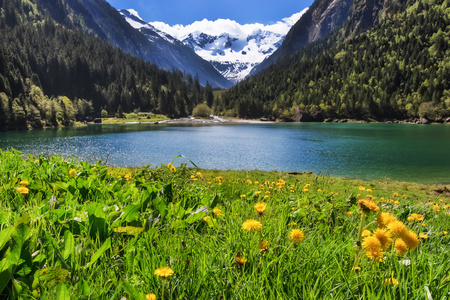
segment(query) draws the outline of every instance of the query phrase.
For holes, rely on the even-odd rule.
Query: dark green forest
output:
[[[104,109],[110,114],[116,113],[119,109],[128,112],[135,110],[158,112],[172,117],[190,114],[197,104],[206,101],[212,102],[212,88],[208,83],[205,88],[200,85],[198,78],[175,70],[171,72],[162,70],[151,64],[131,56],[91,35],[87,35],[77,29],[69,29],[53,20],[41,7],[39,0],[0,0],[0,129],[4,130],[48,126],[71,125],[76,120],[83,120],[88,116],[100,116],[100,112]]]
[[[408,1],[407,7],[396,12],[386,12],[379,25],[362,33],[343,38],[348,27],[321,40],[310,44],[275,65],[227,90],[212,106],[215,113],[238,116],[244,118],[258,118],[263,116],[289,119],[293,118],[295,109],[308,114],[325,118],[348,118],[372,120],[405,119],[422,117],[438,120],[450,116],[450,8],[448,0],[437,0],[433,1]]]

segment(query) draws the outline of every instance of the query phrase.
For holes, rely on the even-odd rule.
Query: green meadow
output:
[[[450,297],[450,200],[446,186],[379,181],[363,181],[304,174],[291,174],[279,172],[201,170],[173,162],[133,169],[116,168],[53,156],[26,156],[16,151],[0,151],[0,298],[5,299],[320,299],[446,299]]]

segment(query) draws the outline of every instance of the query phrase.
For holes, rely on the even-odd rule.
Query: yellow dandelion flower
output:
[[[362,245],[363,248],[367,256],[371,259],[375,261],[379,261],[379,262],[383,261],[383,255],[381,242],[375,237],[374,236],[371,236],[364,238]]]
[[[373,202],[367,199],[362,199],[358,201],[357,204],[359,204],[362,210],[367,213],[371,211],[375,211],[373,212],[379,211],[379,208],[376,203]]]
[[[373,235],[380,241],[382,249],[388,249],[392,242],[392,239],[390,234],[386,229],[378,228],[377,228],[374,233]]]
[[[203,221],[207,222],[212,219],[210,216],[205,216],[203,219]]]
[[[405,243],[403,239],[399,238],[398,237],[395,241],[394,246],[397,254],[399,255],[403,255],[407,252],[408,248],[407,244]]]
[[[442,231],[443,235],[447,235],[449,233],[446,231]]]
[[[259,181],[255,181],[254,184],[257,185],[259,184]]]
[[[247,180],[247,184],[251,185],[252,183],[252,181],[251,180]]]
[[[385,228],[392,222],[397,220],[396,217],[388,213],[380,212],[377,217],[377,224],[379,228]]]
[[[254,231],[261,230],[262,228],[262,223],[256,220],[251,219],[247,219],[242,225],[242,230],[247,231]]]
[[[362,234],[360,235],[363,237],[367,237],[372,235],[371,231],[367,230],[363,230]]]
[[[260,204],[259,202],[254,205],[255,210],[259,213],[258,214],[262,215],[266,209],[266,203],[262,202]]]
[[[400,205],[400,202],[398,201],[394,201],[394,204],[399,205]]]
[[[242,194],[241,196],[240,194],[240,198],[246,198],[247,197],[246,194]]]
[[[29,190],[28,188],[24,186],[21,186],[16,189],[20,194],[29,194]]]
[[[309,192],[309,191],[306,187],[305,189],[304,187],[303,192]]]
[[[163,267],[156,269],[153,273],[159,277],[164,279],[169,277],[173,275],[174,273],[174,272],[171,268],[167,267]]]
[[[264,198],[264,199],[268,199],[270,196],[269,195],[265,195]]]
[[[437,204],[436,203],[433,207],[433,210],[437,211],[435,212],[440,212],[440,206]]]
[[[289,233],[289,238],[293,243],[297,244],[303,241],[305,237],[303,231],[299,229],[292,229]]]
[[[170,170],[173,172],[176,171],[176,167],[175,166],[171,166]]]
[[[423,221],[424,217],[425,216],[415,213],[414,213],[409,216],[418,221]],[[408,219],[409,221],[409,218]]]
[[[260,195],[262,192],[258,190],[259,191],[255,191],[254,194],[256,195]]]
[[[404,199],[408,197],[406,195],[402,195],[402,199],[403,197]]]
[[[145,295],[146,299],[147,300],[156,300],[156,295],[154,293],[150,293]]]
[[[359,186],[359,190],[362,191],[364,191],[366,188],[363,186]]]
[[[239,256],[237,256],[236,255],[235,260],[237,263],[242,265],[246,263],[247,261],[247,259]]]
[[[351,216],[349,215],[352,215],[352,211],[348,211],[347,214],[347,215]]]
[[[356,266],[352,268],[352,271],[356,272],[356,273],[360,271],[361,271],[361,267],[357,266]]]
[[[74,177],[76,172],[76,169],[70,169],[69,171],[69,175]]]
[[[223,214],[222,210],[218,208],[214,208],[213,211],[213,213],[217,216],[222,216]]]
[[[394,197],[398,197],[399,194],[395,192],[393,195]]]
[[[402,238],[407,245],[409,249],[413,250],[412,251],[416,249],[420,243],[420,241],[416,233],[410,230],[402,236]]]
[[[424,240],[428,238],[428,235],[427,234],[423,234],[423,233],[419,235],[420,238]]]
[[[298,224],[296,222],[292,222],[287,225],[291,226],[295,226]]]
[[[30,183],[26,180],[21,180],[19,184],[23,186],[28,186],[29,184]]]
[[[397,220],[388,224],[387,228],[388,228],[392,235],[392,236],[397,237],[402,237],[407,233],[407,229],[403,222]]]
[[[259,248],[260,252],[264,251],[268,249],[268,241],[261,241],[259,244]]]
[[[397,279],[393,278],[388,278],[386,279],[385,280],[384,285],[390,285],[397,286],[399,285],[399,281]]]
[[[166,166],[170,169],[172,166],[172,164],[170,163]]]
[[[416,219],[414,217],[410,216],[407,218],[408,221],[412,222]]]
[[[370,189],[370,188],[366,190],[366,192],[371,193],[373,192],[372,189]]]

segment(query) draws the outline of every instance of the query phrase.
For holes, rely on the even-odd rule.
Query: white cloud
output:
[[[228,19],[219,19],[212,21],[205,19],[201,21],[197,21],[189,25],[177,25],[171,26],[162,22],[151,22],[150,24],[162,31],[166,32],[179,40],[183,40],[188,34],[196,32],[196,31],[205,33],[210,35],[217,36],[223,33],[227,33],[233,36],[245,38],[256,30],[270,31],[276,33],[286,35],[292,25],[296,23],[307,9],[307,8],[300,12],[292,15],[291,17],[284,18],[283,20],[271,25],[266,25],[259,23],[241,25],[235,21]]]

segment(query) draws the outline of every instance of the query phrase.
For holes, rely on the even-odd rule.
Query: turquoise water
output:
[[[258,124],[187,126],[143,124],[115,125],[90,125],[86,127],[37,130],[22,132],[10,132],[0,133],[0,148],[4,150],[11,148],[27,153],[61,154],[66,157],[74,157],[90,161],[102,161],[115,166],[136,166],[168,164],[178,155],[182,154],[201,168],[226,170],[230,169],[267,170],[311,172],[326,175],[365,179],[386,179],[426,183],[450,183],[450,126],[444,125],[373,124],[311,123],[284,123],[282,124]],[[190,162],[186,159],[178,158],[175,164]]]

